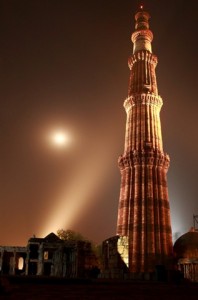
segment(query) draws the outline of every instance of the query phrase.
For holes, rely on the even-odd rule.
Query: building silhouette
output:
[[[92,250],[91,244],[89,241],[77,240],[63,240],[53,233],[51,233],[43,238],[33,237],[28,240],[26,247],[8,246],[0,246],[0,275],[14,275],[37,276],[48,276],[68,278],[80,278],[95,277],[98,270],[96,257]]]
[[[124,152],[119,158],[118,162],[121,175],[121,183],[117,225],[117,236],[105,241],[103,245],[104,255],[106,263],[106,269],[111,273],[105,272],[110,276],[115,277],[120,276],[119,266],[115,264],[120,260],[124,262],[131,277],[136,278],[150,278],[157,270],[164,270],[170,267],[173,250],[167,182],[167,174],[170,160],[168,155],[164,152],[162,138],[160,118],[160,112],[163,102],[158,92],[155,69],[157,64],[157,58],[152,52],[152,46],[153,34],[149,28],[149,14],[141,7],[135,15],[135,30],[132,34],[133,53],[128,62],[130,73],[128,96],[124,103],[124,107],[126,111],[126,126]],[[117,259],[113,255],[116,246],[117,250]],[[126,274],[126,269],[121,272]]]

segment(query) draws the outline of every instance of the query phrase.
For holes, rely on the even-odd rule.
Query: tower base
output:
[[[161,264],[153,266],[153,271],[137,272],[132,272],[130,269],[129,252],[129,248],[128,239],[126,236],[122,237],[122,236],[117,235],[105,240],[102,245],[102,251],[103,269],[101,273],[101,278],[112,279],[121,279],[143,281],[161,281],[163,282],[171,280],[171,274],[173,270],[173,262],[171,257],[167,264]]]

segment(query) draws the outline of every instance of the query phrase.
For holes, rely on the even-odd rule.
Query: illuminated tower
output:
[[[155,70],[157,63],[157,58],[152,52],[152,48],[151,43],[153,39],[153,35],[149,28],[149,14],[141,9],[135,14],[135,30],[132,35],[133,49],[133,54],[129,59],[128,63],[130,71],[130,77],[128,93],[128,97],[124,102],[124,106],[127,115],[124,154],[120,157],[118,162],[121,174],[121,184],[117,228],[117,233],[121,238],[124,237],[128,244],[128,266],[131,273],[144,274],[154,272],[157,265],[162,265],[166,266],[172,254],[172,236],[170,218],[170,211],[168,198],[167,179],[166,175],[169,167],[169,156],[163,151],[163,147],[160,120],[160,112],[163,102],[158,92]]]

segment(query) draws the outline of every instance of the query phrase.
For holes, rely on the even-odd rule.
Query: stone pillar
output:
[[[38,251],[39,255],[38,255],[37,270],[37,275],[43,275],[44,269],[44,251],[45,251],[43,243],[41,244],[40,245]]]

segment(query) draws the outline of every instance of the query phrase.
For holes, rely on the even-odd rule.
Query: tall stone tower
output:
[[[152,52],[152,45],[153,35],[149,28],[149,14],[141,8],[135,15],[135,30],[132,34],[133,49],[133,53],[128,62],[130,73],[128,96],[124,102],[124,106],[127,115],[124,154],[120,157],[118,161],[121,174],[121,186],[118,213],[117,230],[117,234],[127,240],[128,246],[128,268],[131,273],[140,274],[150,273],[154,271],[157,265],[166,265],[172,254],[172,236],[170,218],[170,213],[166,175],[169,167],[169,156],[163,150],[162,137],[160,119],[160,112],[163,102],[158,92],[155,69],[157,64],[157,58]]]

